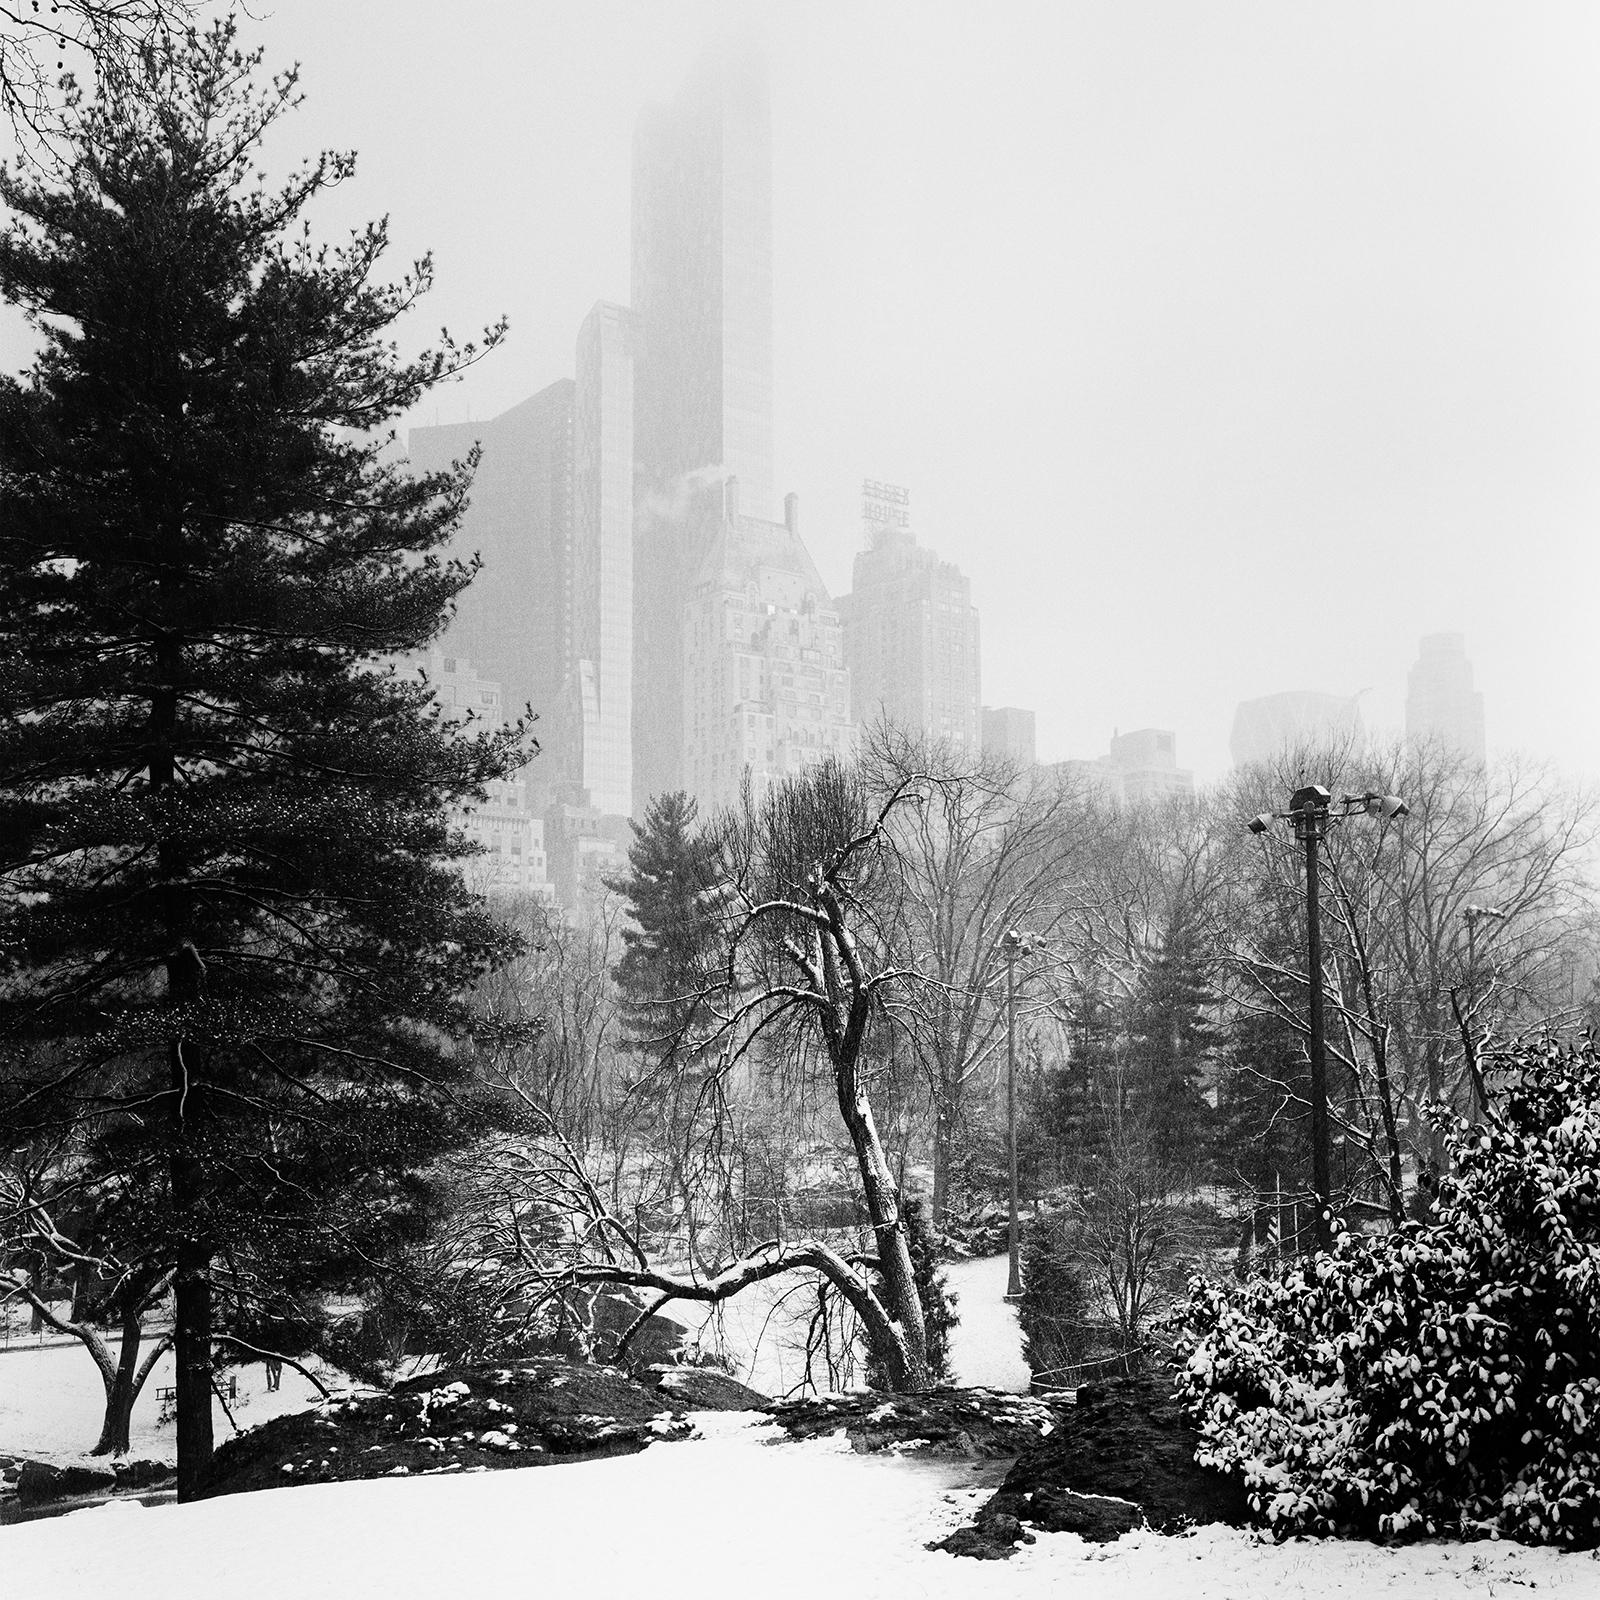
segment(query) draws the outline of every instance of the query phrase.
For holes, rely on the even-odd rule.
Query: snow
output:
[[[98,1369],[82,1344],[76,1343],[0,1349],[0,1453],[58,1461],[79,1457],[92,1449],[98,1437],[104,1410],[104,1392]],[[264,1367],[256,1363],[236,1370],[240,1399],[228,1402],[242,1429],[277,1416],[309,1408],[320,1398],[314,1386],[292,1367],[284,1366],[279,1390],[268,1392]],[[175,1457],[174,1423],[160,1421],[159,1388],[173,1384],[173,1358],[170,1351],[159,1360],[132,1411],[129,1454],[134,1458],[172,1461]],[[213,1408],[218,1441],[233,1435],[220,1405]],[[317,1369],[330,1388],[347,1385],[343,1374]]]
[[[711,1600],[766,1596],[1005,1597],[1010,1600],[1070,1594],[1077,1600],[1332,1600],[1336,1596],[1483,1596],[1537,1589],[1557,1600],[1584,1600],[1600,1591],[1600,1564],[1595,1558],[1506,1544],[1381,1546],[1272,1540],[1220,1527],[1177,1538],[1135,1533],[1110,1546],[1088,1546],[1071,1534],[1042,1535],[1008,1562],[976,1562],[923,1548],[962,1520],[985,1493],[967,1464],[857,1455],[842,1438],[782,1443],[772,1424],[749,1415],[707,1414],[699,1418],[704,1437],[631,1456],[550,1469],[311,1486],[181,1506],[110,1505],[52,1520],[0,1528],[0,1562],[8,1593],[116,1592],[120,1600],[282,1599],[383,1594],[387,1600],[423,1600],[502,1589],[603,1599],[641,1594]]]
[[[1003,1255],[953,1263],[944,1268],[949,1286],[958,1296],[959,1323],[950,1336],[950,1362],[955,1382],[962,1386],[985,1386],[1010,1392],[1029,1392],[1032,1375],[1023,1354],[1023,1338],[1015,1306],[1004,1301],[1009,1274],[1009,1256]]]
[[[705,1348],[727,1354],[734,1361],[736,1378],[763,1394],[780,1398],[795,1389],[805,1376],[805,1335],[816,1305],[814,1273],[796,1271],[753,1285],[719,1307],[703,1307],[683,1301],[668,1307],[667,1314],[698,1330]],[[1003,1300],[1009,1275],[1007,1256],[953,1262],[945,1268],[950,1288],[959,1295],[958,1310],[961,1321],[951,1337],[951,1364],[956,1383],[1026,1393],[1031,1375],[1022,1354],[1022,1337],[1015,1308]],[[819,1363],[814,1370],[820,1386],[826,1387],[826,1375]]]

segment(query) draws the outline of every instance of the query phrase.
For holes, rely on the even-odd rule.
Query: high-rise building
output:
[[[455,616],[440,645],[446,654],[467,658],[502,688],[508,713],[515,717],[529,703],[540,718],[535,731],[547,750],[544,772],[562,763],[560,725],[573,644],[573,380],[562,379],[490,421],[413,428],[409,437],[409,457],[417,470],[440,470],[480,445],[482,454],[470,493],[470,505],[452,545],[452,554],[482,557],[478,577],[458,599]]]
[[[730,41],[704,57],[672,104],[647,111],[636,127],[633,176],[632,307],[635,317],[634,801],[638,815],[649,796],[683,786],[685,741],[682,627],[690,587],[722,525],[718,484],[736,478],[745,515],[768,517],[772,494],[772,256],[770,100],[765,65],[751,48]]]
[[[1119,775],[1124,798],[1130,801],[1155,799],[1173,795],[1192,797],[1194,793],[1193,771],[1176,767],[1175,734],[1169,730],[1148,728],[1113,736],[1108,754],[1100,760]]]
[[[1114,733],[1107,754],[1093,760],[1075,759],[1052,763],[1048,770],[1079,787],[1123,803],[1140,803],[1172,797],[1192,798],[1195,790],[1192,771],[1176,767],[1175,734],[1169,730],[1147,728],[1124,734]]]
[[[486,894],[524,892],[548,901],[552,896],[545,849],[543,820],[530,809],[526,768],[513,778],[489,781],[483,803],[463,807],[454,820],[483,852],[466,858],[462,867],[469,883]],[[487,731],[503,727],[505,710],[502,685],[480,675],[468,658],[447,654],[436,645],[410,661],[410,671],[425,670],[436,700],[452,721],[470,721]]]
[[[840,601],[852,687],[854,720],[863,727],[883,718],[899,728],[945,744],[961,754],[977,754],[981,746],[978,614],[971,601],[970,583],[959,569],[918,544],[910,526],[908,490],[870,480],[863,485],[863,507],[868,547],[855,556],[852,593]]]
[[[854,747],[849,675],[845,665],[841,621],[799,536],[797,498],[787,496],[783,523],[742,514],[738,481],[730,479],[723,487],[719,519],[689,592],[684,619],[684,785],[706,811],[736,804],[747,776],[755,793],[830,756],[849,757]]]
[[[1036,716],[1033,710],[1015,707],[982,707],[982,750],[984,754],[1025,767],[1032,766],[1036,761]]]
[[[1328,744],[1358,737],[1362,727],[1357,699],[1312,691],[1286,691],[1238,703],[1230,739],[1230,753],[1235,767],[1268,762],[1295,748],[1315,744]]]
[[[574,431],[572,651],[567,663],[566,708],[574,754],[570,775],[590,806],[603,815],[628,816],[632,811],[634,416],[632,315],[626,308],[603,302],[595,306],[581,327],[577,349]]]
[[[1409,669],[1406,708],[1406,736],[1413,741],[1433,741],[1481,765],[1487,759],[1483,694],[1475,689],[1472,668],[1465,651],[1464,634],[1442,633],[1421,638],[1419,660]]]

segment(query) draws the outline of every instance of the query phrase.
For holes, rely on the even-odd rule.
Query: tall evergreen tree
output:
[[[681,1058],[702,1005],[699,998],[716,945],[717,926],[709,900],[717,879],[714,839],[697,825],[697,803],[682,791],[652,798],[642,824],[632,823],[634,839],[628,850],[629,871],[609,885],[625,897],[633,926],[623,929],[624,953],[615,971],[625,999],[630,1040],[652,1068]]]
[[[1208,1153],[1211,1131],[1211,1108],[1204,1098],[1205,1081],[1223,1045],[1223,1033],[1213,1020],[1217,1002],[1200,930],[1181,905],[1173,914],[1156,953],[1141,972],[1128,1006],[1130,1090],[1142,1103],[1141,1111],[1159,1159],[1171,1169],[1195,1171]]]
[[[292,72],[259,87],[227,24],[149,49],[70,108],[66,154],[51,171],[0,177],[13,220],[0,236],[0,292],[29,315],[43,348],[27,375],[0,380],[0,1130],[9,1141],[72,1122],[84,1172],[119,1174],[127,1241],[175,1274],[179,1497],[195,1494],[209,1465],[216,1284],[251,1285],[258,1299],[334,1266],[407,1209],[407,1173],[469,1122],[451,1091],[470,1018],[461,996],[508,948],[508,938],[462,884],[448,809],[520,763],[524,729],[475,734],[444,721],[428,690],[385,663],[437,635],[471,570],[438,555],[464,508],[468,469],[414,478],[387,460],[382,426],[478,352],[450,344],[408,362],[391,345],[390,328],[430,284],[426,259],[393,285],[376,280],[386,229],[371,224],[338,250],[313,245],[303,213],[318,193],[352,174],[353,157],[326,153],[275,187],[259,171],[262,138],[298,97]]]

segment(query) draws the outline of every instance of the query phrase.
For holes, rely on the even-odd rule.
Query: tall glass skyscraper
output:
[[[648,797],[684,784],[684,614],[688,584],[722,522],[722,482],[736,477],[744,514],[765,519],[772,503],[772,258],[770,102],[766,69],[757,51],[742,43],[726,42],[702,59],[673,103],[644,113],[636,129],[633,180],[632,289],[635,323],[634,451],[635,461],[634,799],[638,815]]]
[[[633,318],[626,308],[601,301],[585,319],[578,337],[574,413],[573,651],[567,688],[567,707],[576,760],[575,782],[587,792],[588,804],[605,815],[628,816],[632,811],[634,425]]]

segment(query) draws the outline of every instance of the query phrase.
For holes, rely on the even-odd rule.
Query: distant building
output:
[[[408,443],[414,468],[436,471],[478,446],[483,452],[451,553],[482,558],[478,576],[460,598],[441,649],[471,662],[503,686],[508,717],[531,704],[538,717],[539,782],[605,814],[628,816],[632,807],[633,589],[633,441],[632,326],[627,309],[600,302],[587,317],[578,336],[576,379],[562,379],[493,420],[413,429]]]
[[[772,260],[770,104],[766,69],[756,53],[727,41],[702,59],[674,101],[643,114],[636,128],[633,171],[632,306],[635,317],[635,451],[634,812],[642,816],[648,797],[685,786],[683,623],[691,588],[706,565],[708,544],[721,535],[714,490],[726,479],[736,479],[745,515],[768,517],[772,495]],[[707,488],[713,491],[713,514],[704,515]]]
[[[682,684],[685,785],[705,813],[737,803],[747,773],[756,792],[831,755],[849,757],[855,741],[840,619],[799,536],[797,498],[786,497],[784,523],[743,514],[737,481],[723,485],[720,514],[684,607]]]
[[[1362,725],[1356,698],[1305,690],[1281,692],[1238,703],[1230,740],[1230,752],[1235,767],[1274,761],[1286,751],[1307,745],[1332,743],[1360,735]]]
[[[1192,797],[1194,792],[1193,772],[1176,766],[1175,735],[1172,731],[1147,728],[1121,735],[1114,735],[1107,756],[1101,758],[1102,764],[1119,774],[1124,799],[1133,802],[1175,795]]]
[[[839,600],[855,722],[862,727],[883,718],[902,729],[975,755],[981,747],[978,614],[971,601],[970,583],[957,567],[918,545],[909,520],[909,494],[905,489],[868,480],[862,488],[868,548],[854,558],[852,593]]]
[[[461,809],[456,820],[474,843],[482,846],[485,853],[466,858],[463,867],[469,883],[486,894],[529,893],[547,901],[552,898],[542,821],[530,808],[526,777],[521,773],[513,779],[489,781],[485,803]],[[424,669],[436,699],[453,721],[477,721],[487,732],[505,725],[501,684],[480,676],[470,661],[434,648],[411,660],[411,670]]]
[[[440,470],[480,445],[483,453],[470,492],[470,505],[452,544],[452,554],[483,558],[478,577],[459,598],[455,617],[441,643],[445,654],[467,658],[503,689],[508,713],[515,717],[530,702],[541,720],[535,732],[549,748],[561,720],[564,690],[572,657],[572,522],[574,382],[564,378],[489,421],[413,428],[409,436],[410,463],[419,471]],[[548,748],[551,765],[561,764],[562,750]]]
[[[1406,707],[1406,735],[1412,741],[1434,741],[1480,765],[1487,759],[1483,694],[1474,688],[1473,670],[1465,652],[1464,634],[1442,633],[1422,637],[1419,658],[1409,671]]]
[[[1195,791],[1192,771],[1176,767],[1175,735],[1171,730],[1143,729],[1124,735],[1114,733],[1108,754],[1093,760],[1073,759],[1051,764],[1046,771],[1119,802],[1132,804],[1172,797],[1192,798]]]
[[[603,815],[626,817],[632,812],[633,676],[634,373],[632,316],[626,308],[601,302],[586,317],[578,337],[575,393],[571,629],[571,652],[566,661],[565,703],[572,753],[566,771],[589,805]]]
[[[983,707],[981,715],[981,743],[984,756],[992,755],[1025,767],[1034,765],[1036,758],[1035,711],[1014,707]]]

